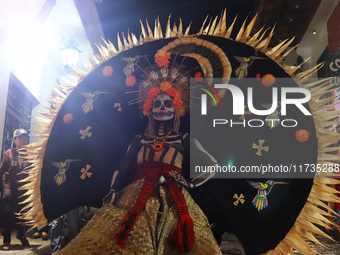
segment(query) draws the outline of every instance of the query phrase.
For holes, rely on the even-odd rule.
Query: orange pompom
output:
[[[258,72],[256,75],[256,77],[259,81],[261,77],[261,76]]]
[[[301,129],[297,131],[295,135],[295,138],[300,142],[304,142],[308,140],[309,139],[309,135],[308,131],[305,130],[305,129]]]
[[[152,87],[148,93],[148,98],[149,100],[153,100],[160,92],[160,89],[157,87],[153,87],[153,89]]]
[[[127,77],[126,80],[126,85],[129,86],[133,86],[136,82],[136,78],[135,77],[131,75],[132,76]]]
[[[202,82],[203,81],[203,77],[201,72],[197,72],[195,75],[195,81],[198,82]]]
[[[63,119],[64,123],[70,123],[73,119],[73,115],[70,113],[68,113],[64,115]]]
[[[179,115],[180,116],[184,116],[185,114],[185,108],[183,106],[179,106],[177,110]]]
[[[175,108],[179,108],[177,107],[182,106],[183,102],[180,98],[176,97],[173,99],[173,104]]]
[[[175,89],[171,87],[172,88],[170,88],[166,90],[166,94],[171,97],[175,97],[176,95],[176,91],[177,93],[176,89]]]
[[[168,63],[169,65],[169,59],[171,58],[170,54],[171,56],[170,52],[166,52],[165,50],[159,50],[155,55],[155,62],[157,65],[157,66],[161,68],[162,67],[168,68],[169,67]]]
[[[267,87],[268,87],[274,84],[275,82],[275,76],[274,76],[271,74],[267,74],[263,76],[262,80],[262,84]]]
[[[178,91],[176,91],[175,97],[181,98],[181,93]]]
[[[104,67],[102,71],[103,75],[106,77],[108,77],[112,75],[113,73],[113,68],[110,66],[108,65]]]
[[[172,87],[171,83],[166,81],[167,82],[162,82],[160,85],[160,87],[161,91],[165,92],[167,90]]]

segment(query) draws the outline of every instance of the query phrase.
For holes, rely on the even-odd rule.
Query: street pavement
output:
[[[15,238],[16,231],[13,231],[12,235],[11,250],[7,251],[0,250],[0,255],[47,255],[51,254],[49,246],[50,240],[43,241],[41,238],[37,239],[30,239],[31,233],[27,234],[30,245],[29,247],[22,247],[21,242]],[[225,234],[222,239],[221,248],[223,255],[246,255],[242,252],[242,248],[237,239],[234,235],[230,234]],[[321,255],[340,255],[340,242],[334,242],[328,239],[318,236],[317,237],[324,245],[324,246],[313,244],[311,242],[311,246]],[[0,237],[0,244],[2,244],[2,237]],[[295,253],[295,255],[300,255],[300,253]]]
[[[340,255],[340,243],[338,242],[334,242],[329,239],[319,236],[316,235],[317,239],[325,246],[314,244],[310,242],[311,247],[321,255]],[[229,234],[225,234],[222,238],[221,249],[223,255],[245,255],[242,250],[242,248],[236,237],[236,236]],[[339,235],[338,233],[334,234],[331,236],[335,239],[339,240]],[[296,252],[295,255],[300,255],[302,254]],[[308,255],[310,254],[305,254]]]
[[[36,239],[31,239],[30,237],[32,236],[32,232],[28,232],[27,234],[27,238],[31,246],[25,247],[22,246],[20,240],[16,239],[16,231],[12,231],[11,240],[11,246],[9,251],[6,251],[2,250],[3,238],[4,237],[0,236],[0,243],[1,247],[0,251],[0,255],[13,255],[11,254],[20,255],[26,255],[31,254],[29,255],[37,254],[39,254],[35,252],[45,250],[47,249],[45,248],[49,248],[50,240],[42,240],[42,238]]]

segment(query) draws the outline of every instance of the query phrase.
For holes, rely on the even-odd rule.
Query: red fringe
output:
[[[116,239],[117,244],[123,249],[125,243],[128,239],[128,236],[129,234],[132,230],[134,225],[138,219],[139,218],[139,214],[135,212],[134,213],[128,214],[124,219],[121,224],[121,231],[117,233],[114,235],[114,239]]]
[[[193,222],[189,214],[187,214],[181,216],[176,229],[174,233],[171,237],[168,238],[168,241],[173,248],[177,251],[182,253],[190,251],[193,247],[195,242],[195,238],[193,226],[194,226]]]
[[[121,231],[119,232],[114,235],[114,239],[116,239],[116,242],[122,250],[124,247],[125,242],[128,240],[128,235]]]

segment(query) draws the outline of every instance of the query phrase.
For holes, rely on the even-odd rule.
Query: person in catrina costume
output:
[[[283,60],[291,50],[286,51],[293,40],[286,40],[270,49],[269,45],[273,30],[267,36],[266,31],[251,32],[257,15],[246,25],[245,21],[235,38],[230,38],[234,23],[227,29],[225,10],[220,19],[206,25],[195,35],[189,35],[190,25],[184,32],[182,24],[171,29],[169,20],[164,35],[158,19],[153,32],[147,23],[147,30],[142,24],[142,35],[139,41],[132,33],[118,38],[118,50],[109,40],[97,46],[100,53],[85,61],[86,71],[74,67],[73,81],[65,80],[68,86],[58,86],[51,100],[50,113],[43,114],[47,119],[35,117],[39,122],[33,122],[44,129],[35,130],[44,140],[29,145],[26,158],[34,162],[25,186],[29,211],[21,216],[39,228],[72,209],[84,205],[102,207],[76,238],[58,254],[221,254],[218,245],[224,232],[236,234],[246,254],[289,254],[296,250],[306,254],[315,254],[305,239],[318,242],[313,233],[329,237],[315,225],[326,227],[327,221],[324,201],[340,201],[328,184],[339,184],[337,180],[320,175],[317,171],[307,178],[230,179],[227,175],[218,179],[209,172],[195,178],[190,177],[189,157],[196,154],[203,165],[225,165],[230,158],[236,167],[258,165],[283,165],[324,164],[330,176],[339,157],[328,153],[339,148],[328,147],[339,135],[324,128],[332,124],[331,119],[337,116],[337,112],[326,112],[328,99],[317,100],[333,86],[331,79],[305,83],[322,66],[320,65],[297,75],[293,73],[300,67],[285,66]],[[232,77],[245,94],[247,88],[240,85],[244,81],[251,81],[246,87],[252,87],[256,96],[253,103],[256,109],[267,108],[271,101],[272,86],[301,87],[309,89],[312,98],[303,106],[314,115],[306,116],[300,111],[292,111],[282,118],[279,102],[272,116],[256,116],[266,123],[262,128],[230,128],[222,135],[215,137],[205,131],[212,122],[207,118],[193,128],[189,116],[200,111],[197,91],[207,91],[213,86],[203,83],[202,78],[221,78],[221,83],[227,83]],[[227,90],[211,91],[213,100],[224,106],[233,105]],[[215,102],[215,107],[208,105],[209,118],[216,116],[222,108]],[[285,118],[297,120],[297,125],[287,128],[281,126]],[[210,153],[217,142],[225,146],[215,154]],[[245,114],[239,118],[248,121],[251,113],[245,104]],[[198,133],[204,134],[207,139],[193,140]],[[189,78],[193,78],[202,86],[189,84]],[[277,78],[285,78],[289,81],[282,85]],[[224,112],[226,120],[233,117],[231,113]]]

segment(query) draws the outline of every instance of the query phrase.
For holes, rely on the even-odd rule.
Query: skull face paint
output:
[[[153,101],[152,110],[153,118],[156,120],[161,121],[165,121],[173,119],[174,115],[174,108],[173,104],[172,99],[171,97],[165,94],[161,93],[155,97]]]

